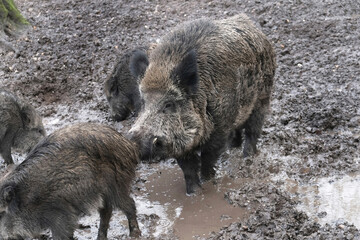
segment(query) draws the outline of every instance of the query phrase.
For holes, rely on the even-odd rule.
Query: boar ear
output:
[[[32,118],[33,120],[33,116],[34,110],[31,106],[27,105],[26,105],[22,107],[21,112],[21,116],[24,126],[30,124],[31,120]]]
[[[198,88],[198,82],[197,61],[196,54],[195,50],[191,50],[183,59],[179,65],[175,68],[174,73],[176,75],[177,75],[180,81],[179,83],[182,88],[190,95],[192,95],[196,93]]]
[[[117,96],[119,93],[118,83],[117,82],[115,78],[112,78],[108,83],[109,95],[113,95]]]
[[[138,79],[145,75],[144,74],[149,64],[149,61],[147,56],[146,53],[140,50],[136,50],[132,55],[130,58],[129,65],[130,71],[133,76],[137,79]]]
[[[7,203],[9,203],[14,199],[15,195],[15,186],[11,185],[10,185],[8,186],[7,186],[3,189],[2,194],[2,199]]]

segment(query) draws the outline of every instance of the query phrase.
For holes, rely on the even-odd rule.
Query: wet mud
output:
[[[110,118],[109,109],[103,91],[104,81],[111,72],[118,56],[127,49],[157,41],[175,26],[184,21],[202,17],[221,19],[244,11],[268,37],[275,47],[278,64],[270,112],[266,120],[261,138],[258,144],[259,152],[256,156],[244,159],[240,149],[230,149],[219,158],[215,182],[206,182],[196,196],[186,196],[182,173],[173,160],[155,164],[139,164],[137,177],[133,187],[133,194],[138,211],[138,219],[143,239],[360,239],[359,227],[360,183],[359,177],[360,147],[360,2],[356,0],[336,1],[258,1],[252,0],[240,1],[216,1],[206,0],[194,1],[156,0],[152,1],[68,0],[33,1],[17,0],[18,8],[33,26],[28,33],[18,39],[5,39],[19,50],[19,56],[5,50],[0,51],[0,85],[32,103],[44,118],[44,124],[48,133],[69,124],[77,122],[98,122],[110,125],[123,133],[127,132],[134,120],[117,123]],[[128,239],[128,228],[125,216],[120,212],[115,212],[110,223],[109,239]],[[75,236],[79,240],[96,238],[99,216],[95,213],[80,220],[86,228],[77,230]],[[19,163],[24,159],[24,155],[14,154],[15,161]],[[6,168],[0,158],[0,172]]]
[[[147,177],[144,187],[148,200],[157,204],[164,206],[166,213],[166,219],[159,219],[158,226],[165,225],[168,231],[172,230],[174,235],[181,239],[190,239],[200,237],[207,237],[212,231],[219,231],[221,227],[227,225],[232,222],[246,219],[251,211],[256,208],[256,204],[253,206],[249,205],[245,208],[239,208],[228,203],[224,197],[227,191],[241,188],[245,183],[240,179],[232,179],[226,176],[218,178],[214,181],[207,182],[202,185],[202,189],[195,194],[190,196],[186,196],[183,173],[177,165],[173,164],[169,165],[158,164],[154,164],[154,168],[156,172]],[[166,233],[165,229],[163,232]]]

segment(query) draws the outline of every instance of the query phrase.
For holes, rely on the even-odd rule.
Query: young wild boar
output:
[[[53,240],[71,239],[80,215],[87,214],[93,209],[98,209],[100,214],[100,224],[98,234],[98,239],[106,239],[110,219],[114,208],[118,208],[124,212],[128,219],[130,235],[134,237],[141,236],[136,217],[136,208],[133,200],[130,196],[130,185],[135,176],[135,168],[138,161],[138,154],[134,144],[113,129],[103,125],[85,123],[66,127],[57,131],[43,139],[31,152],[23,162],[3,177],[0,181],[0,239],[29,238],[37,237],[43,229],[51,229]]]
[[[157,47],[152,51],[148,61],[145,55],[140,53],[133,56],[130,61],[130,70],[140,81],[140,94],[144,104],[140,113],[130,132],[140,146],[141,158],[145,159],[156,156],[175,157],[184,173],[187,193],[193,193],[195,187],[200,184],[198,173],[200,167],[202,179],[206,180],[210,179],[215,175],[214,165],[226,146],[229,138],[235,135],[234,140],[241,144],[243,129],[245,135],[244,156],[248,156],[257,152],[256,146],[269,105],[275,71],[275,56],[272,46],[263,33],[256,28],[247,16],[241,14],[224,20],[213,21],[208,19],[201,19],[183,24],[167,35]]]
[[[4,159],[6,164],[14,164],[11,154],[11,148],[14,147],[20,150],[28,152],[39,140],[45,136],[45,130],[42,123],[42,119],[31,105],[22,101],[13,94],[0,88],[0,154]]]
[[[141,104],[140,99],[137,79],[130,73],[129,64],[130,57],[135,54],[140,54],[146,55],[154,48],[155,44],[150,44],[149,46],[143,47],[139,47],[131,50],[127,50],[118,60],[118,62],[114,67],[113,71],[109,77],[105,82],[104,89],[105,94],[110,106],[111,115],[115,121],[122,121],[126,119],[134,113],[135,117],[140,109]]]

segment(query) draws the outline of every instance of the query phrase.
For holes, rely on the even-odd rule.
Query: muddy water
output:
[[[166,228],[173,231],[175,235],[181,239],[191,239],[194,237],[207,237],[211,231],[218,231],[221,227],[229,224],[234,221],[244,219],[248,217],[251,207],[247,208],[232,207],[224,198],[224,194],[227,189],[239,189],[243,184],[242,180],[231,179],[226,176],[216,180],[216,184],[209,182],[202,185],[203,189],[193,196],[187,196],[185,193],[185,184],[182,171],[177,165],[172,167],[166,166],[167,167],[157,166],[156,172],[149,176],[145,184],[148,194],[147,198],[154,204],[163,206],[166,212],[165,217],[161,217],[159,221],[159,225],[164,225],[163,233],[166,232]],[[158,234],[154,232],[153,236],[156,237]]]
[[[303,210],[320,223],[322,224],[327,223],[331,223],[343,220],[353,224],[359,228],[360,226],[360,172],[350,175],[346,175],[339,179],[331,178],[323,178],[317,179],[312,185],[300,185],[292,180],[286,180],[286,186],[287,190],[297,195],[301,203],[298,207],[299,210]]]

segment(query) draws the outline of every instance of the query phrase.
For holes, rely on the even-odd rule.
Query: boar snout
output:
[[[164,156],[165,150],[164,138],[157,136],[144,137],[142,136],[138,133],[131,133],[130,138],[137,144],[139,148],[140,158],[141,160],[150,161],[157,161],[154,156]]]
[[[118,122],[125,120],[130,114],[130,111],[126,109],[123,112],[114,114],[113,117],[114,120]]]

